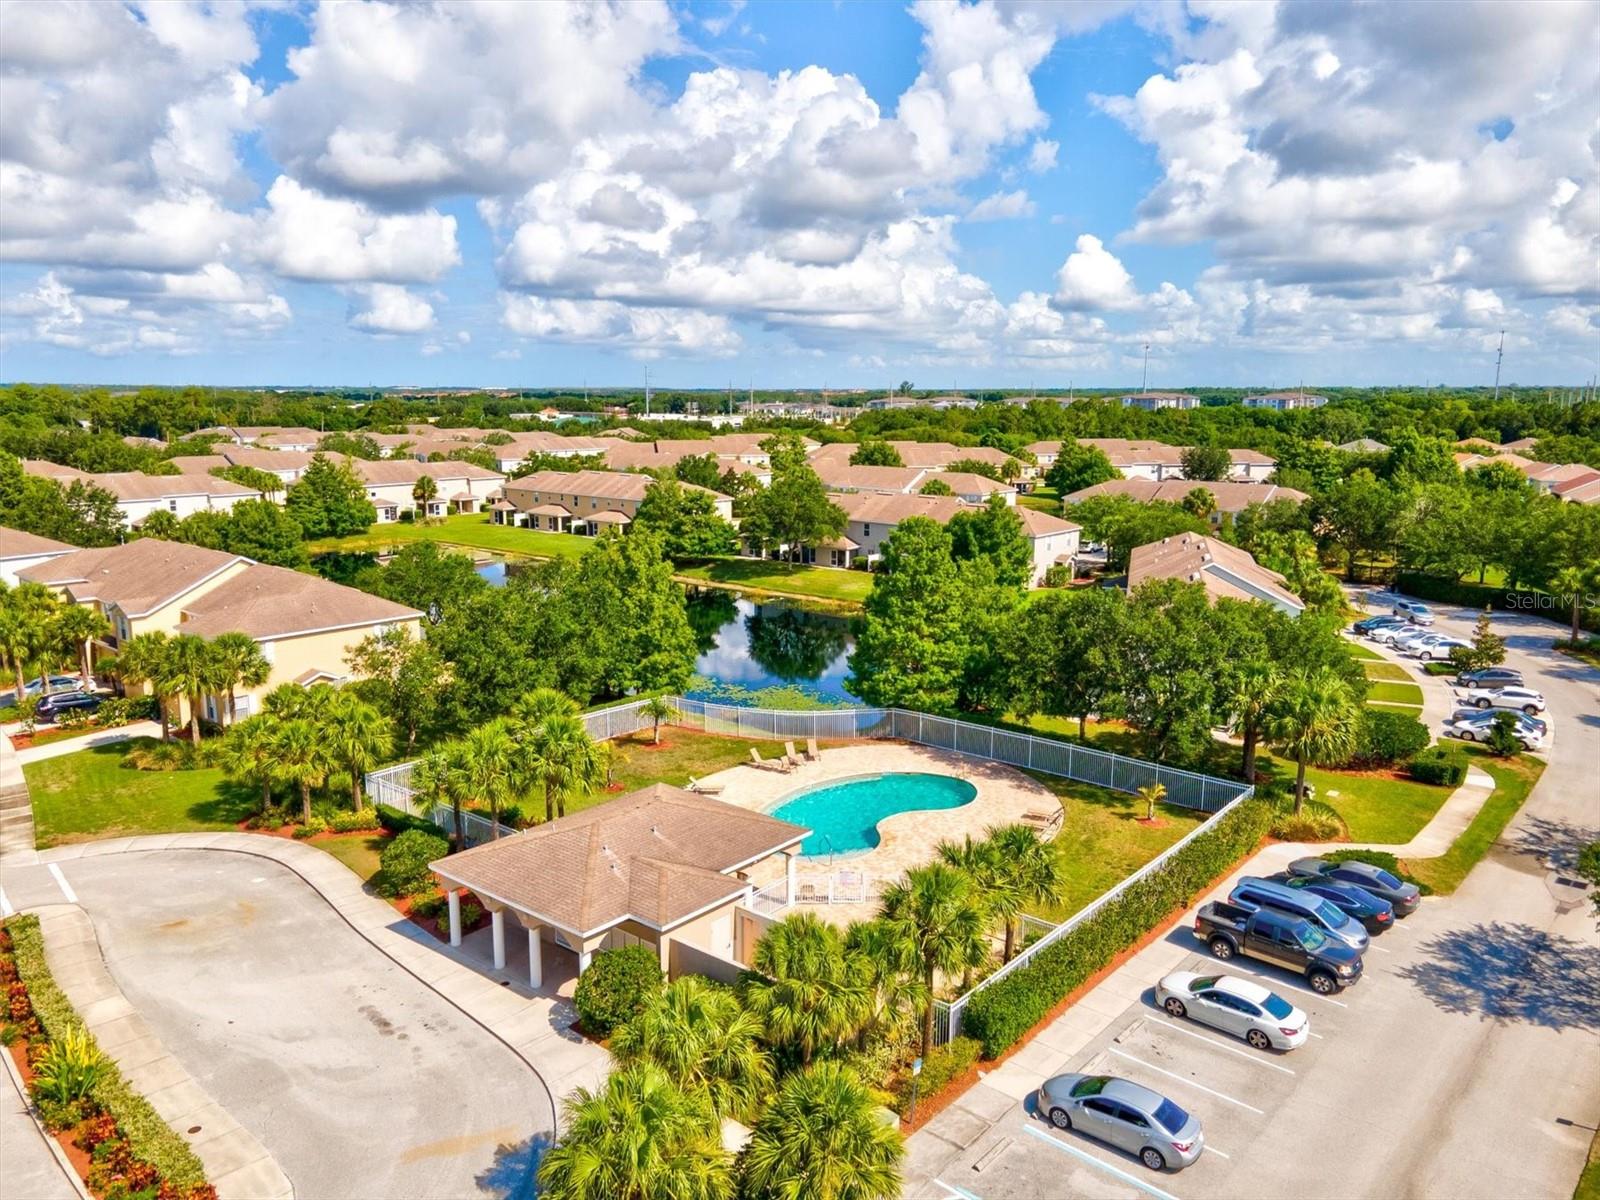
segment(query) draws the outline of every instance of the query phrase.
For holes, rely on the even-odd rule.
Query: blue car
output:
[[[1272,881],[1322,897],[1362,924],[1369,934],[1375,935],[1394,927],[1395,921],[1394,907],[1387,901],[1355,885],[1322,878],[1298,876],[1285,871],[1270,877]]]

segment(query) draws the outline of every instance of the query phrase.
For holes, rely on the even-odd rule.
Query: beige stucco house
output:
[[[595,470],[575,472],[541,471],[510,480],[489,507],[495,523],[552,531],[596,534],[603,528],[629,526],[654,479],[647,475]],[[726,520],[732,520],[732,499],[685,482],[684,489],[701,491],[712,497],[715,512]]]
[[[0,578],[5,584],[13,586],[19,582],[18,572],[76,551],[77,547],[48,538],[0,526]]]
[[[18,571],[19,578],[47,585],[69,600],[95,608],[105,616],[113,632],[93,646],[96,661],[113,654],[129,639],[143,633],[190,634],[210,639],[224,632],[242,632],[256,641],[273,669],[263,685],[236,690],[237,716],[246,716],[258,709],[260,697],[282,683],[342,682],[348,676],[345,655],[365,637],[402,624],[420,634],[420,612],[310,574],[262,564],[238,555],[146,537],[120,546],[75,551]],[[207,696],[202,714],[215,722],[223,719],[224,698]]]

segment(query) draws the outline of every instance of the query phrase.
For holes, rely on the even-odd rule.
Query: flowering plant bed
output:
[[[444,943],[449,941],[448,901],[441,890],[431,894],[393,898],[390,903],[409,920]],[[460,898],[462,932],[464,936],[490,925],[491,917],[478,898],[469,891],[463,891]]]
[[[11,917],[0,930],[0,985],[5,987],[4,1025],[0,1033],[37,1108],[40,1121],[56,1140],[91,1192],[104,1200],[216,1200],[216,1189],[205,1181],[202,1165],[191,1149],[125,1081],[114,1063],[104,1055],[50,975],[36,916]]]

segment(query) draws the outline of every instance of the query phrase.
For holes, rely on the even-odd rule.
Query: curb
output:
[[[9,1051],[0,1048],[0,1058],[4,1059],[7,1074],[22,1100],[23,1105],[60,1169],[82,1200],[94,1200],[84,1182],[73,1167],[56,1138],[42,1124],[35,1108],[28,1096],[26,1088]]]
[[[561,1105],[543,1074],[528,1056],[483,1020],[419,975],[370,936],[314,882],[291,863],[274,855],[246,847],[226,846],[186,846],[179,843],[162,846],[123,845],[105,853],[148,853],[174,851],[201,853],[225,853],[258,858],[275,863],[292,873],[317,895],[346,925],[390,962],[503,1045],[519,1060],[526,1065],[545,1093],[552,1115],[551,1140],[553,1146],[560,1129]],[[41,861],[51,861],[48,850],[41,857]],[[188,835],[152,835],[156,837],[182,837]],[[210,838],[215,834],[200,834],[195,836]]]

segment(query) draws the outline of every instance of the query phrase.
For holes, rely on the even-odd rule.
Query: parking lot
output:
[[[1599,1011],[1594,996],[1581,1000],[1576,1029],[1561,1030],[1509,1019],[1502,996],[1565,986],[1561,980],[1487,981],[1481,1005],[1465,1004],[1455,990],[1462,980],[1446,966],[1462,952],[1461,936],[1448,928],[1446,909],[1425,905],[1419,913],[1373,941],[1361,983],[1333,997],[1318,996],[1300,978],[1250,959],[1220,964],[1195,943],[1188,924],[1173,929],[1166,942],[1193,950],[1175,969],[1241,975],[1268,987],[1309,1014],[1311,1037],[1292,1052],[1264,1052],[1192,1019],[1175,1020],[1155,1005],[1153,986],[1114,1017],[1081,1050],[1038,1072],[1003,1067],[986,1081],[1003,1089],[1014,1103],[919,1195],[1052,1198],[1143,1196],[1188,1200],[1198,1197],[1380,1195],[1567,1196],[1572,1181],[1538,1176],[1549,1156],[1506,1154],[1511,1145],[1535,1149],[1551,1139],[1568,1139],[1580,1152],[1599,1113],[1594,1086],[1578,1081],[1600,1077]],[[1049,1075],[1068,1072],[1120,1075],[1168,1097],[1203,1121],[1207,1149],[1194,1165],[1180,1172],[1150,1172],[1133,1156],[1073,1131],[1056,1130],[1037,1109],[1031,1091]],[[1504,1067],[1502,1141],[1479,1146],[1459,1172],[1475,1185],[1454,1191],[1427,1170],[1430,1132],[1448,1127],[1469,1084],[1461,1071],[1496,1071]],[[1584,1062],[1565,1087],[1509,1068],[1527,1053],[1546,1054],[1555,1039]]]

